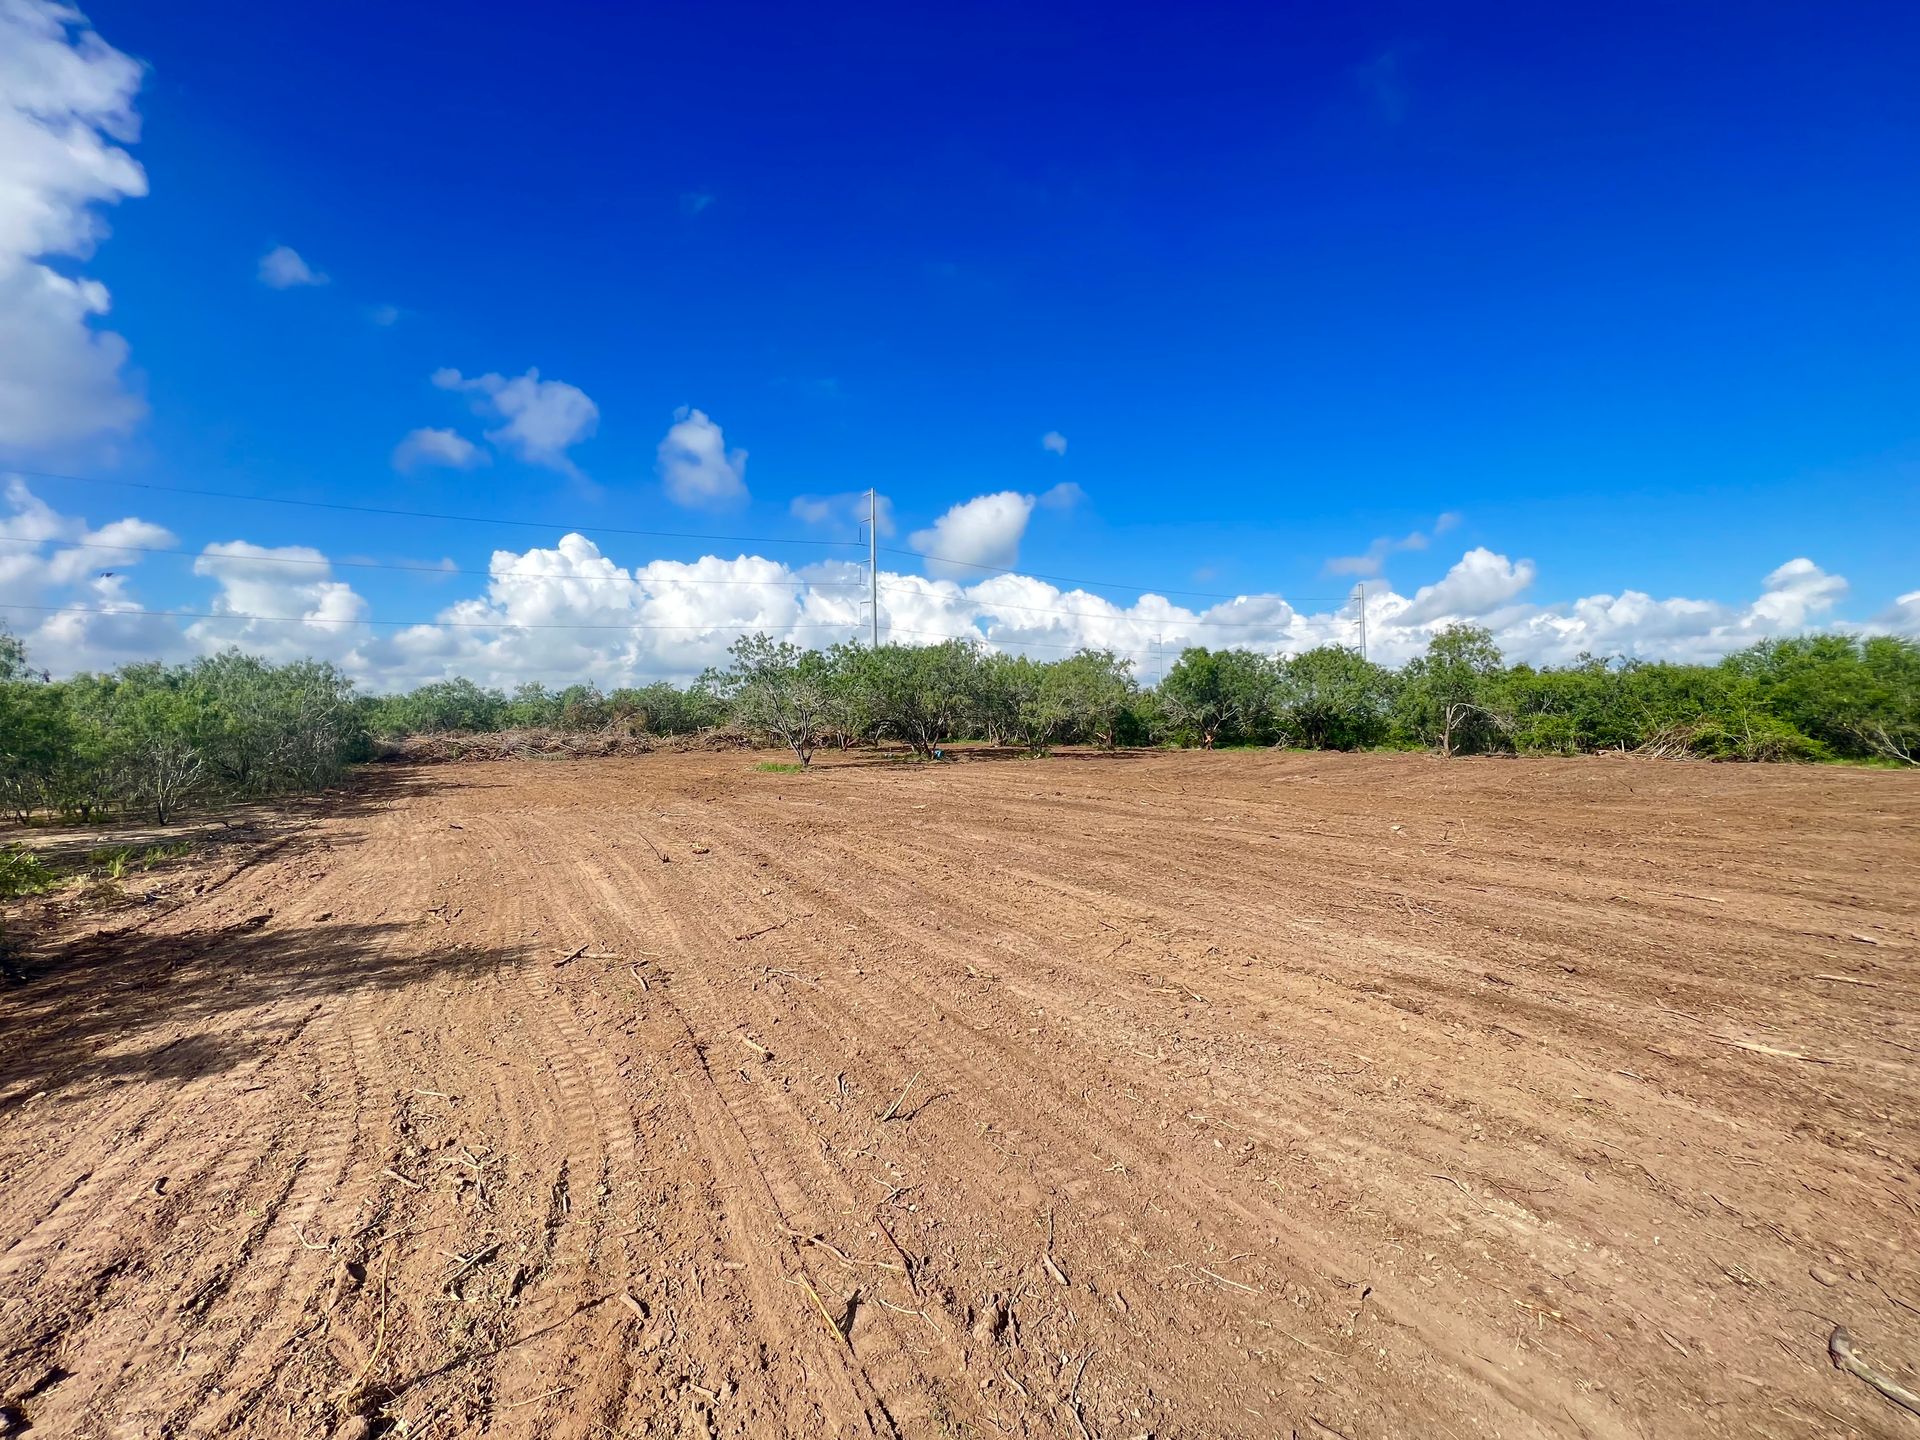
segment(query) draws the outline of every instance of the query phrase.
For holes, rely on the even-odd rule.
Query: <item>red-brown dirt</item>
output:
[[[1376,1436],[1911,1436],[1920,1422],[1826,1359],[1835,1322],[1889,1374],[1920,1360],[1920,786],[1906,775],[1807,768],[1235,753],[913,765],[827,756],[811,775],[760,774],[742,754],[460,765],[372,774],[351,797],[169,883],[150,904],[42,942],[0,1004],[0,1421],[46,1436]]]

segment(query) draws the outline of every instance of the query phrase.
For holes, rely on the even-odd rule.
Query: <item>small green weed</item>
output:
[[[757,771],[765,773],[790,774],[798,774],[803,772],[803,767],[797,763],[776,761],[761,761],[754,767]]]
[[[115,881],[120,880],[134,861],[135,852],[132,846],[98,848],[89,852],[87,859],[89,863],[103,870],[108,878]]]
[[[90,851],[87,857],[89,863],[105,872],[108,878],[117,881],[123,878],[129,870],[150,871],[157,865],[168,860],[181,858],[192,852],[192,842],[184,840],[170,844],[156,845],[140,849],[132,846],[102,847]]]

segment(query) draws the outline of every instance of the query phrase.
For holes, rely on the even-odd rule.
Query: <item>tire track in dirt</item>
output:
[[[738,1035],[724,1031],[700,997],[698,968],[676,963],[645,991],[651,1004],[677,1021],[694,1064],[682,1066],[681,1084],[720,1189],[737,1186],[756,1198],[761,1215],[795,1230],[814,1216],[810,1191],[836,1182],[811,1145],[796,1146],[791,1115],[767,1109],[765,1089],[712,1057]],[[828,1277],[785,1242],[756,1234],[741,1205],[728,1205],[725,1218],[726,1239],[742,1260],[756,1298],[756,1316],[781,1318],[768,1347],[777,1354],[798,1345],[808,1352],[808,1371],[815,1377],[827,1376],[824,1421],[835,1433],[897,1433],[898,1423],[914,1418],[927,1381],[907,1359],[896,1334],[880,1344],[870,1326],[855,1337],[861,1367],[842,1385],[841,1358],[810,1316],[797,1326],[785,1319],[787,1312],[806,1313],[800,1291],[779,1291],[768,1271],[804,1273],[822,1296],[836,1293]],[[716,953],[726,945],[730,886],[706,889],[697,931],[690,933],[671,918],[653,885],[659,872],[645,862],[608,856],[602,865],[577,865],[567,878],[593,895],[586,903],[614,935],[659,942],[651,931],[664,928],[676,953]],[[625,921],[624,913],[637,907],[653,923]]]
[[[746,755],[404,772],[144,928],[141,965],[28,995],[31,1033],[72,1037],[42,1095],[0,1077],[0,1375],[47,1434],[324,1435],[363,1414],[376,1431],[503,1436],[700,1435],[1181,1434],[1743,1434],[1878,1433],[1877,1398],[1824,1365],[1821,1316],[1839,1314],[1888,1356],[1920,1348],[1911,1103],[1920,899],[1888,879],[1920,863],[1920,801],[1894,777],[1597,762],[1445,766],[1411,757],[1223,755],[934,767],[837,763],[796,778],[756,775]],[[1714,1034],[1807,1051],[1831,1066],[1712,1044]],[[849,1347],[796,1281],[838,1312],[856,1286]],[[1813,968],[1869,982],[1818,988]]]
[[[1070,1121],[1075,1085],[1062,1074],[1053,1103],[1064,1122],[1037,1136],[1026,1158],[1033,1171],[1025,1199],[1035,1210],[1044,1195],[1073,1204],[1075,1224],[1089,1222],[1115,1240],[1132,1237],[1152,1224],[1137,1213],[1123,1213],[1094,1196],[1088,1176],[1114,1161],[1134,1172],[1181,1174],[1180,1190],[1202,1187],[1204,1197],[1194,1202],[1172,1189],[1156,1195],[1152,1206],[1172,1215],[1164,1230],[1168,1255],[1192,1251],[1175,1248],[1174,1234],[1191,1230],[1222,1233],[1224,1216],[1233,1216],[1242,1234],[1273,1236],[1288,1229],[1282,1217],[1255,1197],[1236,1196],[1214,1186],[1188,1162],[1158,1146],[1139,1148],[1125,1114],[1116,1108],[1095,1109],[1082,1121]],[[979,1097],[961,1134],[1015,1116],[1038,1117],[1044,1107],[998,1083],[997,1077],[1032,1074],[1034,1056],[947,1007],[939,995],[875,975],[862,984],[860,1005],[874,1029],[939,1062],[927,1069],[960,1096]],[[849,909],[840,918],[888,933],[897,950],[915,946],[931,957],[949,948],[944,937],[928,936],[894,918],[906,912],[905,904],[893,903],[869,868],[865,895],[879,902],[873,911]],[[1208,1330],[1233,1282],[1217,1285],[1202,1278],[1200,1297],[1173,1294],[1181,1321],[1196,1334]],[[1295,1242],[1288,1265],[1266,1264],[1286,1276],[1304,1272],[1315,1277],[1312,1288],[1293,1287],[1296,1298],[1315,1289],[1334,1290],[1340,1283],[1308,1261],[1309,1243]],[[756,855],[755,869],[769,863],[744,831],[710,826],[724,850]],[[911,961],[897,970],[912,977],[963,968],[962,950],[956,945],[943,967]],[[768,934],[759,944],[783,950],[802,943],[791,930]],[[1084,1148],[1080,1135],[1101,1134],[1105,1155]],[[974,1165],[961,1164],[947,1183],[963,1187]],[[1255,1372],[1244,1379],[1249,1386],[1266,1388],[1275,1377]],[[1341,1264],[1348,1274],[1373,1273],[1351,1256]],[[1336,1326],[1325,1323],[1321,1343],[1352,1345],[1331,1335]],[[830,887],[820,887],[808,903],[830,904]],[[977,1160],[991,1174],[995,1157],[983,1153]],[[1486,1374],[1497,1389],[1509,1389],[1496,1371]],[[1109,1340],[1106,1351],[1124,1353],[1128,1345]],[[985,1063],[972,1057],[983,1048],[994,1056]],[[991,1206],[991,1196],[978,1195],[978,1208]],[[942,1036],[963,1035],[966,1049]],[[1408,1327],[1416,1322],[1403,1316],[1392,1323]],[[1272,1237],[1261,1247],[1271,1253]]]

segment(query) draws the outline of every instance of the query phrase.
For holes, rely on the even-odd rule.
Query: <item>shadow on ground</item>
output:
[[[155,937],[107,931],[38,953],[23,968],[23,979],[0,990],[0,1115],[30,1095],[99,1082],[194,1080],[259,1056],[263,1048],[285,1045],[337,996],[366,988],[399,988],[433,976],[485,974],[523,958],[519,950],[443,945],[420,948],[427,936],[418,924],[320,924],[291,929],[244,921],[221,929]]]

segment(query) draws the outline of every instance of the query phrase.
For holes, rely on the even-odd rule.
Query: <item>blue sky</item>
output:
[[[878,486],[898,523],[886,542],[1020,570],[1205,592],[1136,614],[1139,589],[1022,586],[965,594],[995,574],[884,556],[905,629],[977,628],[1010,644],[1141,643],[1148,629],[1202,641],[1219,597],[1261,597],[1212,637],[1284,646],[1345,636],[1338,605],[1364,577],[1407,654],[1446,618],[1485,619],[1520,653],[1713,653],[1769,628],[1920,624],[1920,483],[1919,88],[1912,83],[1920,19],[1907,7],[1716,6],[962,7],[941,13],[777,7],[420,7],[91,4],[85,27],[47,24],[41,0],[13,0],[45,55],[68,53],[124,88],[120,119],[83,85],[62,121],[37,100],[12,122],[93,125],[145,180],[27,178],[108,231],[91,244],[16,239],[12,264],[103,283],[111,306],[83,323],[126,341],[115,384],[47,363],[28,419],[0,417],[0,466],[183,487],[564,522],[524,533],[25,478],[66,530],[136,514],[194,552],[216,541],[484,571],[501,545],[565,574],[563,527],[579,527],[616,570],[746,553],[794,567],[854,550],[596,536],[595,525],[803,541],[856,536],[847,506],[794,503]],[[391,619],[507,617],[615,625],[633,600],[577,612],[559,590],[523,614],[476,576],[330,570],[356,602],[262,588],[274,569],[130,552],[118,586],[45,563],[0,592],[49,607],[220,608]],[[672,671],[713,648],[689,611],[687,655],[493,646],[400,655],[334,628],[64,624],[40,646],[64,666],[277,634],[394,684],[463,665],[503,679],[551,663]]]

